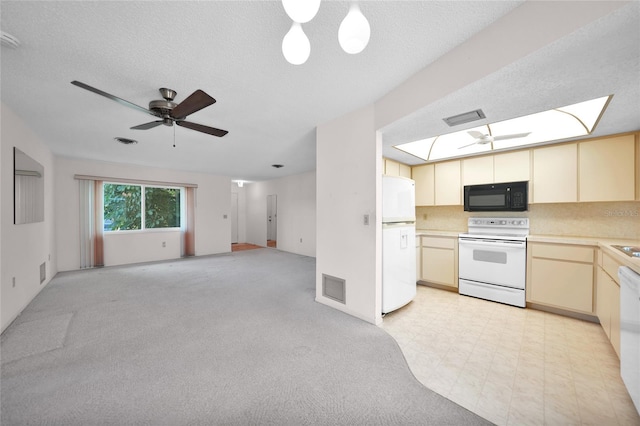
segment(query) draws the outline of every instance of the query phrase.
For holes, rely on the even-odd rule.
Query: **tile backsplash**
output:
[[[538,235],[553,235],[564,236],[614,238],[640,240],[640,202],[563,203],[553,204],[530,204],[528,212],[509,212],[475,213],[465,212],[461,206],[416,207],[416,221],[417,229],[440,230],[448,231],[467,232],[467,218],[472,217],[528,217],[530,221],[530,233]]]

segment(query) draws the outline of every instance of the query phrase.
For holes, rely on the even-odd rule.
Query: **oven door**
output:
[[[512,241],[487,238],[475,238],[459,237],[459,278],[461,279],[521,289],[525,289],[526,265],[526,241]]]

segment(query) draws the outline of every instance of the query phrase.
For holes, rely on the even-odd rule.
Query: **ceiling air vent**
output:
[[[120,137],[115,137],[114,140],[126,145],[133,144],[137,144],[137,142],[136,140]]]
[[[472,111],[453,116],[442,119],[451,127],[470,122],[486,118],[485,115],[481,109],[476,110]]]
[[[11,48],[16,49],[20,44],[19,40],[15,37],[3,31],[1,31],[0,37],[1,45],[4,46]]]

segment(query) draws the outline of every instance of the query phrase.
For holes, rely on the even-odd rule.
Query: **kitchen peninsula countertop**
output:
[[[531,234],[526,238],[530,242],[535,242],[594,246],[602,249],[608,254],[622,264],[629,267],[640,275],[640,258],[630,257],[617,250],[613,245],[626,245],[640,247],[640,241],[627,239],[619,239],[603,237],[591,237],[569,236],[535,234]],[[464,233],[465,231],[432,230],[426,229],[416,229],[416,236],[422,236],[445,237],[457,238],[460,233]]]
[[[602,249],[619,262],[629,267],[640,275],[640,258],[631,257],[614,248],[613,245],[632,246],[640,246],[640,241],[635,240],[591,237],[566,236],[546,235],[541,235],[531,234],[527,237],[527,241],[534,242],[544,242],[560,244],[567,244],[597,246]]]

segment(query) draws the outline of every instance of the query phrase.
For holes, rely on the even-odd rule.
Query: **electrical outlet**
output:
[[[164,241],[163,240],[162,245],[163,248],[166,247],[166,242]]]
[[[16,281],[15,277],[12,277],[12,287],[15,288],[16,282]]]
[[[423,220],[427,220],[427,214],[425,214],[427,213],[423,214]]]
[[[302,238],[300,238],[300,243],[302,243]]]
[[[224,214],[223,217],[223,219],[227,219],[227,214]]]
[[[367,214],[365,214],[363,219],[364,219],[363,221],[365,226],[368,226],[369,224],[369,215]]]
[[[48,258],[49,262],[51,260],[51,256],[49,253]]]

